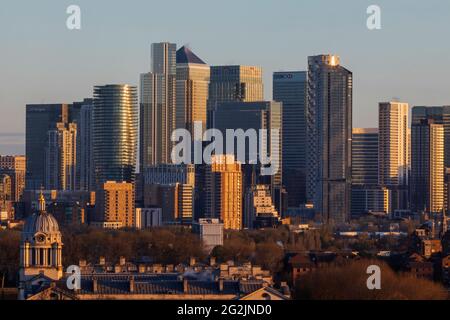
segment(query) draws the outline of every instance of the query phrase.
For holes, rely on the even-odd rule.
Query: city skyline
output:
[[[347,4],[336,4],[328,1],[306,4],[291,1],[279,9],[273,2],[258,3],[255,17],[249,15],[255,3],[243,3],[242,12],[235,11],[231,3],[219,5],[222,13],[219,18],[214,13],[215,7],[205,2],[201,4],[207,14],[203,22],[178,17],[180,13],[174,12],[174,23],[164,22],[158,17],[146,20],[140,19],[147,8],[166,9],[167,4],[143,4],[137,2],[124,19],[128,19],[126,26],[116,23],[121,6],[113,3],[77,1],[82,11],[82,30],[72,32],[65,28],[65,10],[69,3],[64,1],[57,5],[44,0],[40,5],[27,3],[28,11],[21,14],[20,24],[10,18],[22,11],[20,5],[10,4],[9,14],[0,14],[5,47],[4,58],[0,63],[2,71],[0,108],[10,116],[0,119],[0,153],[24,153],[24,105],[31,102],[68,103],[91,95],[92,86],[110,83],[128,83],[138,85],[140,72],[149,71],[150,43],[168,40],[181,46],[187,42],[210,65],[242,64],[260,66],[263,70],[265,100],[271,100],[272,72],[287,70],[306,70],[307,56],[325,53],[337,54],[354,74],[354,127],[376,127],[377,103],[397,98],[412,105],[448,105],[445,82],[447,45],[443,42],[438,51],[433,44],[437,38],[427,36],[447,27],[442,15],[450,5],[446,3],[420,3],[378,1],[382,11],[382,30],[370,31],[365,26],[367,16],[364,11],[370,3],[352,1]],[[242,19],[235,25],[215,24],[214,19],[223,19],[231,14]],[[121,36],[130,34],[119,47],[113,40],[115,35]],[[432,26],[420,20],[421,14],[436,22]],[[184,3],[177,3],[180,12],[191,12]],[[402,47],[400,54],[395,50],[385,50],[401,42]],[[244,21],[248,16],[254,24],[249,28]],[[127,66],[119,64],[123,57],[128,58]],[[220,41],[210,42],[214,33]],[[211,28],[201,28],[201,23],[208,24]],[[335,30],[331,27],[338,22],[340,27]],[[242,37],[234,37],[238,29]],[[229,47],[236,48],[231,56]],[[314,36],[307,31],[314,29]],[[92,50],[83,50],[87,45]],[[98,43],[93,42],[100,37]]]

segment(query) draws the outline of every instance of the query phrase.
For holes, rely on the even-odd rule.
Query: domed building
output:
[[[62,239],[57,220],[49,213],[47,213],[45,199],[41,192],[39,200],[38,210],[26,220],[21,237],[20,255],[19,276],[19,295],[23,295],[32,284],[32,279],[37,276],[44,277],[50,280],[57,280],[61,279],[63,275],[62,256]]]

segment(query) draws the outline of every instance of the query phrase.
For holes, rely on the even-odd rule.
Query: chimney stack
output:
[[[190,266],[192,267],[196,264],[196,260],[195,257],[191,257],[190,260]]]
[[[99,264],[103,266],[106,264],[105,261],[105,257],[104,256],[100,256],[99,260]]]
[[[183,291],[186,295],[188,292],[188,281],[185,277],[183,280]]]
[[[219,292],[220,292],[222,293],[224,289],[224,280],[225,279],[221,278],[219,280]]]
[[[130,293],[133,293],[135,290],[135,281],[134,276],[131,276],[129,280],[129,289]]]
[[[210,266],[215,266],[216,264],[216,258],[212,256],[210,256]]]
[[[96,277],[94,277],[93,280],[93,292],[96,293],[98,292],[98,281]]]
[[[120,256],[119,263],[122,267],[123,266],[126,264],[126,260],[124,256]]]

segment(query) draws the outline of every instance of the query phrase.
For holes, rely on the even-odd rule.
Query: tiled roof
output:
[[[179,280],[175,274],[171,275],[150,275],[146,274],[140,275],[133,274],[134,280],[134,289],[132,293],[130,290],[130,274],[104,274],[92,275],[83,275],[81,281],[81,290],[77,293],[78,295],[89,294],[109,295],[126,294],[185,294],[183,280]],[[242,294],[246,295],[259,289],[264,286],[264,282],[260,280],[248,281],[224,280],[222,291],[219,287],[219,281],[187,280],[187,294],[196,295],[234,295],[238,296]],[[57,282],[57,286],[61,289],[66,289],[66,277]],[[97,291],[94,293],[94,278],[97,278]]]

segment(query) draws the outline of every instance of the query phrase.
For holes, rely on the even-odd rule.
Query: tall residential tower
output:
[[[129,182],[134,182],[135,177],[137,133],[137,88],[132,86],[115,84],[115,85],[94,86],[94,103],[92,123],[93,129],[93,152],[96,181],[96,187],[101,188],[106,181]]]
[[[307,109],[307,130],[308,144],[307,148],[308,164],[307,183],[306,187],[308,200],[314,205],[316,213],[321,215],[324,222],[332,221],[339,223],[347,221],[350,213],[351,183],[351,147],[352,125],[352,72],[341,66],[339,57],[332,55],[319,55],[308,57],[308,66]]]

